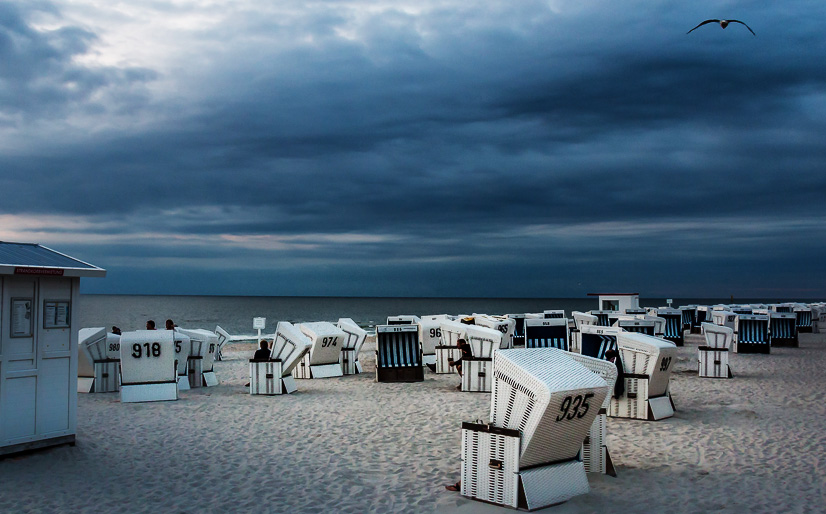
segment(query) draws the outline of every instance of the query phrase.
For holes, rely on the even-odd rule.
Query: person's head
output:
[[[167,330],[174,330],[175,326],[173,320],[169,319],[167,319],[165,323],[166,329]]]
[[[154,320],[147,320],[146,325],[146,329],[149,330],[154,330],[156,329]]]
[[[457,341],[457,347],[460,347],[467,343],[466,342],[463,338],[459,338]]]
[[[266,340],[261,340],[259,344],[260,348],[260,349],[264,350],[268,349],[268,344]]]
[[[116,326],[112,326],[112,333],[115,334],[119,335],[121,334],[121,330],[120,328]]]
[[[604,356],[606,360],[611,361],[612,361],[616,358],[618,354],[616,350],[610,349],[605,352]]]

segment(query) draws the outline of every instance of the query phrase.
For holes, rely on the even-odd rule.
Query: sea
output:
[[[273,334],[278,321],[298,322],[327,321],[335,322],[340,318],[350,318],[369,332],[374,332],[376,325],[384,324],[388,316],[399,315],[471,314],[475,313],[498,314],[541,312],[545,310],[562,309],[570,319],[572,311],[587,311],[599,308],[597,297],[575,298],[419,298],[353,297],[273,297],[251,296],[173,296],[81,294],[78,302],[80,327],[118,327],[125,331],[144,329],[147,320],[152,319],[159,328],[163,328],[165,321],[170,318],[181,328],[200,328],[212,330],[219,325],[237,341],[256,339],[258,330],[253,329],[253,317],[266,317],[266,326],[261,335]],[[697,304],[702,305],[730,303],[729,299],[675,299],[672,306]],[[666,306],[666,298],[640,298],[640,307]],[[737,299],[737,303],[767,303],[779,300]]]

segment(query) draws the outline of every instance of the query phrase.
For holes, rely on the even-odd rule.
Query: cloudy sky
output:
[[[385,296],[580,297],[591,291],[635,291],[646,296],[804,298],[826,297],[826,8],[822,0],[757,1],[467,0],[125,0],[0,1],[0,240],[41,243],[108,269],[108,278],[84,280],[85,293]],[[757,37],[741,25],[692,27],[709,17],[745,20]]]

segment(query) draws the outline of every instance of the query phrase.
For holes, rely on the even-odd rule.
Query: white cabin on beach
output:
[[[629,309],[639,309],[639,293],[588,293],[588,296],[597,296],[599,299],[599,310],[606,311],[618,311],[621,313],[625,313]]]
[[[77,305],[80,277],[105,277],[106,270],[37,244],[0,242],[0,455],[60,444],[74,443],[76,430],[78,347],[78,318]]]

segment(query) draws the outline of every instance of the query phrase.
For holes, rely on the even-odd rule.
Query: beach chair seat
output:
[[[343,376],[343,371],[340,362],[342,348],[347,336],[343,330],[328,322],[298,323],[297,328],[311,340],[312,345],[309,351],[293,370],[293,377],[297,379],[312,379],[327,378]]]
[[[598,321],[597,317],[590,314],[577,311],[573,311],[572,315],[575,325],[573,329],[571,329],[570,338],[571,342],[569,351],[576,353],[581,353],[581,326],[597,325]]]
[[[683,311],[678,309],[666,308],[658,308],[656,311],[656,316],[665,319],[665,326],[662,338],[671,342],[678,346],[684,346],[684,337],[683,330],[684,318]]]
[[[795,313],[780,313],[767,311],[766,314],[770,319],[769,333],[771,346],[776,347],[782,346],[787,347],[799,347],[798,326],[798,318]]]
[[[737,353],[750,353],[769,354],[771,345],[769,337],[769,316],[741,314],[735,315],[734,336],[734,351]]]
[[[544,310],[543,313],[543,318],[547,319],[562,318],[566,318],[564,310]]]
[[[533,319],[529,318],[525,320],[525,348],[555,348],[567,351],[569,348],[569,326],[567,318],[551,318]]]
[[[698,376],[705,378],[732,378],[733,376],[729,364],[729,355],[734,337],[734,331],[729,328],[708,323],[704,323],[702,328],[705,336],[706,344],[698,347]]]
[[[461,390],[467,392],[490,392],[492,384],[492,363],[494,355],[500,348],[503,337],[503,333],[499,330],[478,325],[465,325],[466,329],[465,338],[471,349],[472,356],[462,358],[462,371]]]
[[[470,498],[513,508],[533,510],[560,503],[590,490],[583,462],[578,458],[583,443],[609,390],[605,380],[569,357],[567,353],[553,348],[503,349],[495,353],[490,423],[462,423],[462,453],[461,494]]]
[[[214,356],[218,346],[218,336],[215,332],[204,329],[190,329],[176,328],[175,331],[180,333],[189,337],[191,342],[190,351],[187,362],[188,364],[188,376],[190,388],[196,388],[204,386],[211,387],[217,385],[218,381],[214,373]]]
[[[376,382],[415,382],[424,380],[421,348],[418,337],[419,331],[418,325],[411,324],[403,325],[380,325],[376,327],[377,339],[376,362]]]
[[[78,332],[79,350],[79,372],[78,391],[87,393],[92,392],[98,393],[115,392],[119,390],[119,358],[112,358],[109,351],[110,344],[119,348],[119,339],[115,341],[116,336],[110,339],[104,327],[84,328]]]
[[[283,371],[281,359],[271,360],[259,360],[249,359],[249,395],[265,395],[269,396],[282,394],[284,391],[282,384]]]
[[[228,332],[221,327],[217,325],[214,331],[218,339],[217,342],[217,347],[214,356],[214,361],[223,361],[222,351],[226,343],[230,341],[231,338]]]
[[[598,322],[597,325],[600,326],[610,327],[613,323],[610,319],[610,317],[619,315],[618,311],[598,310],[592,310],[588,313],[596,317]]]
[[[345,335],[345,339],[342,345],[340,359],[343,375],[354,375],[362,372],[362,367],[359,358],[359,354],[367,336],[367,332],[356,324],[351,318],[339,318],[337,326]]]
[[[173,330],[140,330],[121,333],[120,349],[122,382],[121,389],[121,403],[177,400],[178,396],[175,350]]]

